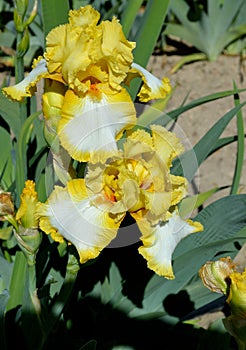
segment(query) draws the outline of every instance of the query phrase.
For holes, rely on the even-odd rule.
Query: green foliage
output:
[[[206,58],[211,61],[216,60],[221,53],[230,45],[236,45],[233,43],[239,43],[238,39],[243,40],[246,33],[245,18],[242,14],[241,11],[245,12],[245,2],[242,0],[238,0],[234,1],[226,0],[222,2],[219,1],[207,0],[204,5],[200,5],[194,4],[195,10],[191,8],[185,0],[172,0],[170,6],[170,10],[176,20],[172,20],[168,21],[164,33],[167,35],[172,35],[181,39],[194,47],[202,53],[200,55],[196,53],[188,56],[174,69],[178,69],[181,63],[202,59]],[[241,47],[239,53],[243,50],[243,41],[241,41]]]
[[[61,5],[61,1],[57,0],[53,0],[49,1],[45,0],[42,0],[42,7],[43,25],[44,35],[46,36],[52,28],[53,28],[61,24],[65,24],[68,20],[69,3],[67,0],[63,0]]]
[[[8,67],[14,67],[15,43],[17,36],[17,32],[13,20],[13,15],[14,7],[11,1],[1,1],[0,22],[1,27],[0,38],[0,63]],[[28,26],[29,46],[27,47],[27,51],[24,56],[24,61],[25,67],[30,67],[33,59],[35,57],[40,53],[42,53],[44,46],[44,35],[43,30],[42,17],[40,9],[40,2],[38,2],[37,14],[33,21]],[[28,5],[25,20],[31,12],[33,8],[35,0],[28,1]]]

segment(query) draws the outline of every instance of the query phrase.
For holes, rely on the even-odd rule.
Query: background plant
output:
[[[244,52],[245,46],[246,23],[245,21],[246,5],[244,1],[240,0],[233,2],[229,0],[219,1],[208,0],[204,1],[171,0],[170,5],[169,17],[164,32],[165,35],[170,36],[170,35],[182,40],[189,45],[193,46],[199,52],[186,56],[174,69],[174,71],[181,65],[187,62],[206,59],[210,61],[215,61],[222,52],[242,54]]]
[[[210,325],[208,330],[200,329],[192,320],[198,315],[224,306],[224,300],[205,289],[198,276],[198,270],[204,262],[227,254],[234,258],[245,242],[246,234],[246,194],[237,194],[242,176],[242,166],[244,155],[244,129],[242,111],[245,102],[240,100],[240,92],[234,84],[234,89],[217,93],[186,103],[165,116],[166,101],[159,101],[139,116],[139,124],[147,128],[152,123],[157,123],[170,127],[185,115],[186,111],[219,99],[234,96],[234,104],[230,110],[215,123],[193,148],[176,161],[172,170],[174,174],[186,176],[191,181],[200,165],[217,150],[237,141],[237,159],[230,194],[206,206],[206,200],[220,188],[209,188],[204,192],[183,200],[180,209],[184,215],[199,207],[198,214],[193,213],[194,219],[201,222],[205,229],[203,233],[187,237],[176,250],[174,257],[175,280],[168,281],[152,273],[135,253],[135,245],[114,249],[106,249],[96,261],[78,267],[73,247],[53,242],[45,235],[36,257],[35,268],[30,268],[13,232],[13,226],[1,221],[0,242],[0,325],[1,332],[0,349],[12,349],[21,345],[28,349],[50,349],[56,347],[63,349],[117,349],[117,345],[124,349],[146,349],[164,347],[171,342],[174,348],[178,346],[176,338],[188,344],[189,349],[208,349],[212,340],[214,349],[232,350],[237,348],[232,338],[226,332],[220,319]],[[47,160],[49,150],[43,135],[43,121],[35,96],[21,104],[10,101],[0,94],[0,147],[5,151],[0,153],[0,185],[3,190],[13,193],[15,208],[19,207],[20,195],[26,179],[34,179],[40,202],[44,201],[54,185],[55,175],[52,166]],[[161,33],[168,8],[174,2],[150,0],[130,2],[113,2],[104,7],[101,1],[90,2],[101,10],[105,19],[114,13],[120,17],[125,33],[138,43],[133,55],[137,63],[146,65]],[[51,28],[67,21],[68,10],[72,7],[68,1],[44,0],[38,3],[37,15],[28,27],[30,35],[34,35],[32,28],[37,20],[40,33],[38,51],[31,51],[34,57],[44,46],[44,37]],[[221,135],[233,118],[237,119],[237,135],[225,138]],[[2,9],[13,14],[13,3],[2,2]],[[135,98],[140,82],[130,87],[131,96]],[[34,2],[29,0],[24,22],[31,12]],[[10,15],[2,33],[9,33]],[[84,6],[84,1],[73,1],[73,6]],[[24,63],[28,51],[21,57]],[[12,21],[12,34],[16,31]],[[14,41],[9,47],[18,44]],[[137,24],[140,30],[135,30]],[[4,85],[9,83],[7,78]]]

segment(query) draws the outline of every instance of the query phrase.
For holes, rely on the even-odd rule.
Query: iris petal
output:
[[[131,66],[132,68],[129,73],[129,77],[127,78],[126,83],[129,84],[130,80],[137,75],[141,77],[143,81],[143,86],[142,86],[138,95],[141,102],[147,102],[152,99],[154,99],[165,98],[167,94],[171,92],[171,87],[169,79],[165,77],[161,80],[153,75],[145,69],[139,65],[133,62]]]
[[[48,72],[45,59],[41,58],[40,59],[35,61],[32,71],[27,75],[25,79],[24,79],[16,85],[3,88],[2,90],[5,95],[13,100],[18,101],[22,101],[25,97],[29,97],[32,96],[35,91],[35,87],[38,81],[48,75]]]
[[[142,235],[141,239],[143,243],[143,246],[139,247],[139,252],[147,261],[148,267],[157,273],[158,275],[163,276],[169,279],[173,279],[174,275],[172,267],[172,255],[176,247],[181,240],[190,234],[195,232],[202,231],[203,227],[200,223],[181,219],[177,213],[174,213],[169,220],[153,227],[144,219],[138,221],[137,223],[143,235]]]
[[[106,247],[115,237],[121,222],[115,223],[114,219],[106,212],[101,210],[90,204],[90,199],[87,194],[84,179],[76,179],[68,182],[67,187],[63,188],[57,186],[45,204],[40,204],[36,214],[40,217],[40,228],[48,234],[58,232],[58,237],[63,237],[75,246],[79,254],[81,263],[84,263],[90,259],[96,258],[102,249]]]
[[[116,141],[121,135],[124,130],[133,126],[136,121],[134,106],[126,90],[122,89],[120,93],[111,95],[101,94],[101,98],[95,98],[87,94],[85,98],[81,99],[70,90],[66,92],[62,113],[62,117],[59,124],[58,132],[61,142],[64,147],[74,159],[84,162],[89,161],[93,162],[104,161],[111,155],[115,154],[118,150]]]

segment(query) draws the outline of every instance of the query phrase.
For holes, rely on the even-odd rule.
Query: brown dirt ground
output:
[[[233,89],[233,82],[235,81],[238,88],[246,88],[246,67],[245,63],[240,61],[240,57],[221,55],[215,62],[201,61],[194,62],[185,65],[175,73],[171,74],[171,70],[175,64],[181,59],[181,56],[173,55],[162,55],[151,57],[148,67],[151,72],[160,78],[166,75],[170,79],[173,86],[177,86],[167,106],[166,112],[174,109],[180,106],[187,97],[186,103],[198,98],[217,92]],[[200,167],[194,179],[198,191],[202,192],[210,189],[216,186],[224,186],[231,185],[233,177],[237,151],[237,144],[233,143],[219,150],[207,159]],[[178,120],[178,124],[185,134],[191,145],[195,145],[206,132],[219,119],[227,112],[234,107],[234,101],[232,96],[201,105],[183,114]],[[236,118],[233,118],[223,133],[223,137],[237,134]],[[246,152],[245,152],[243,169],[240,187],[240,193],[246,193]],[[230,188],[216,193],[206,203],[208,204],[221,197],[229,194]],[[240,93],[240,101],[243,102],[246,98],[246,92]],[[246,122],[245,106],[242,110],[243,114],[244,122]]]

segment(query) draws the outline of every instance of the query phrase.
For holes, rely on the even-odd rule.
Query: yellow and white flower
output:
[[[76,10],[70,10],[69,15],[69,23],[53,28],[46,37],[46,50],[43,56],[34,61],[32,70],[23,81],[14,86],[4,88],[3,92],[10,98],[20,101],[34,93],[37,82],[43,78],[56,82],[48,87],[46,83],[43,97],[44,113],[45,118],[49,120],[49,124],[56,125],[59,139],[62,145],[69,153],[71,157],[79,161],[91,161],[96,162],[108,156],[110,151],[112,156],[117,150],[116,142],[121,136],[124,130],[131,128],[136,122],[136,112],[131,98],[123,84],[127,85],[134,76],[141,76],[144,82],[140,92],[140,100],[145,102],[154,98],[164,98],[171,88],[168,78],[161,81],[141,67],[133,62],[133,56],[132,52],[136,43],[126,40],[119,21],[115,18],[110,21],[101,21],[99,25],[100,14],[89,5]],[[47,101],[46,93],[53,94],[50,100],[57,110],[55,114],[55,122],[50,121],[52,114],[49,109],[45,108]],[[60,117],[56,118],[59,111]]]
[[[178,214],[177,205],[187,193],[186,188],[187,184],[185,178],[171,174],[170,169],[173,159],[183,151],[183,146],[175,135],[161,126],[153,125],[151,129],[151,134],[143,130],[134,131],[126,138],[121,150],[113,157],[108,158],[105,163],[88,163],[88,170],[84,179],[74,179],[69,181],[66,187],[56,187],[46,203],[40,203],[36,212],[41,230],[52,236],[54,240],[61,241],[65,239],[75,245],[79,254],[81,263],[97,257],[102,249],[106,247],[114,239],[127,212],[135,219],[142,234],[141,240],[143,244],[139,249],[140,254],[148,261],[148,266],[158,274],[170,279],[174,277],[172,266],[172,254],[179,241],[191,233],[203,230],[202,224],[188,220],[182,220]]]

